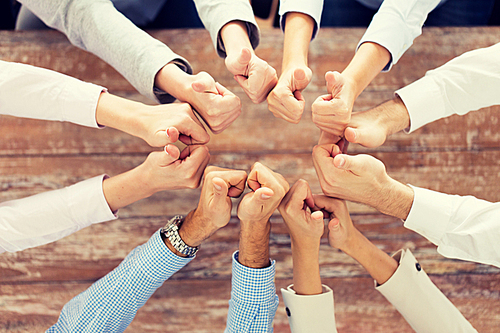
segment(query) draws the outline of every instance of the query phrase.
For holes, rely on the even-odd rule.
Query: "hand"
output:
[[[304,66],[300,68],[292,68],[284,71],[281,76],[275,88],[271,92],[267,98],[269,109],[274,115],[276,117],[284,119],[295,124],[299,122],[303,113],[305,105],[305,101],[301,93],[307,86],[311,80],[312,76],[312,72],[308,67]]]
[[[241,113],[241,102],[239,98],[213,79],[208,73],[201,72],[193,76],[194,80],[191,85],[192,88],[190,96],[186,102],[189,102],[209,127],[213,133],[218,134],[228,127]]]
[[[345,252],[347,248],[351,245],[353,239],[359,232],[354,226],[350,217],[345,201],[321,195],[314,195],[313,197],[317,209],[321,211],[323,216],[330,219],[328,226],[328,237],[330,245]]]
[[[166,190],[172,190],[189,188],[193,189],[199,187],[203,173],[210,159],[210,155],[207,146],[194,145],[188,146],[179,154],[178,148],[172,145],[167,145],[163,151],[150,153],[145,162],[140,166],[144,181],[147,183],[149,188],[155,192]]]
[[[159,191],[189,188],[197,188],[204,170],[209,161],[210,157],[207,146],[188,146],[181,153],[175,145],[166,145],[163,151],[153,152],[147,157],[146,161],[134,169],[113,177],[104,180],[103,185],[103,192],[109,206],[112,211],[116,211],[121,208],[137,201],[148,197]]]
[[[413,202],[413,190],[409,187],[398,182],[389,177],[386,172],[385,165],[379,160],[369,155],[359,155],[353,156],[341,154],[339,147],[336,145],[320,145],[313,148],[313,160],[316,171],[318,175],[323,192],[328,196],[363,203],[375,208],[381,212],[387,214],[401,218],[406,219]]]
[[[189,104],[183,103],[181,103],[153,106],[148,106],[135,120],[132,131],[137,131],[137,136],[142,138],[150,145],[154,147],[161,147],[179,140],[185,144],[189,145],[194,144],[206,144],[211,139],[199,120],[194,114]]]
[[[261,163],[257,162],[252,167],[248,177],[248,186],[254,191],[245,195],[241,201],[238,208],[238,217],[242,223],[259,223],[257,222],[267,223],[269,219],[278,206],[289,189],[289,185],[282,175],[272,171]]]
[[[232,54],[227,56],[225,60],[227,69],[233,74],[235,79],[252,101],[254,103],[260,103],[266,100],[268,94],[275,86],[278,80],[276,74],[276,70],[265,61],[256,56],[249,48],[243,48],[240,54]]]
[[[325,77],[327,84],[327,90],[330,94],[319,96],[312,105],[312,119],[316,126],[322,130],[335,136],[343,136],[346,127],[350,120],[353,106],[356,95],[355,95],[353,85],[348,78],[337,72],[326,72]],[[336,143],[334,142],[321,142],[321,144],[326,143]]]
[[[231,215],[231,211],[232,205],[231,198],[238,197],[243,193],[247,176],[246,171],[225,169],[211,166],[206,168],[202,190],[198,207],[187,216],[179,232],[181,237],[185,243],[191,246],[198,246],[204,240],[211,236],[214,232],[223,227],[229,222]]]
[[[319,211],[311,212],[315,207],[315,202],[308,183],[304,180],[300,179],[293,185],[284,198],[279,206],[279,210],[287,226],[293,243],[297,246],[303,246],[305,248],[319,248],[320,239],[324,232],[323,213]]]
[[[353,113],[351,121],[345,131],[345,135],[347,140],[354,143],[358,143],[369,148],[374,148],[382,145],[386,140],[388,136],[404,129],[410,126],[410,121],[409,114],[403,102],[398,95],[394,98],[372,109],[366,111]]]

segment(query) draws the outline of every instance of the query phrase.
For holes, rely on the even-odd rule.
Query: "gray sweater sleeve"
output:
[[[64,33],[72,44],[96,55],[111,65],[121,74],[142,94],[163,103],[173,102],[175,98],[154,86],[154,79],[159,70],[169,62],[174,62],[182,69],[191,74],[193,70],[186,60],[175,53],[164,44],[140,29],[115,9],[112,3],[108,0],[21,0],[22,3],[48,25]]]
[[[224,58],[226,57],[226,51],[220,33],[221,29],[228,23],[232,21],[241,21],[245,22],[249,39],[254,50],[257,47],[260,41],[260,32],[254,16],[252,8],[248,0],[194,0],[199,16],[205,27],[209,32],[218,55]]]

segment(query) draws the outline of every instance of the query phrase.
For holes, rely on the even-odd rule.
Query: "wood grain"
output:
[[[0,254],[0,332],[36,332],[45,330],[55,322],[63,305],[119,264],[132,248],[143,243],[174,214],[188,212],[197,205],[199,190],[164,191],[121,210],[119,219],[89,227],[56,242],[20,252]],[[325,93],[324,73],[328,70],[341,70],[347,65],[362,34],[363,29],[323,29],[311,45],[309,62],[314,74],[311,83],[305,92],[306,108],[301,121],[297,126],[276,118],[268,111],[266,103],[252,104],[215,54],[207,32],[203,30],[151,31],[153,36],[165,42],[178,53],[189,59],[195,71],[207,71],[241,98],[243,105],[242,115],[224,133],[210,136],[211,165],[248,170],[255,161],[259,161],[285,176],[291,184],[301,177],[309,182],[314,192],[321,192],[311,158],[312,147],[316,144],[319,132],[311,121],[310,106],[317,96]],[[0,116],[0,202],[60,188],[103,173],[115,175],[139,165],[153,149],[139,139],[109,128],[97,130],[66,123],[41,121]],[[471,195],[491,201],[500,201],[498,185],[500,162],[499,105],[461,116],[455,116],[432,123],[410,135],[399,133],[394,135],[381,147],[372,150],[351,144],[350,153],[369,153],[384,162],[390,175],[401,182],[448,193]],[[230,293],[231,255],[237,248],[239,226],[233,209],[233,218],[227,226],[216,233],[203,245],[198,258],[176,274],[160,288],[139,312],[127,332],[220,332],[224,330]],[[435,283],[480,332],[497,332],[500,325],[500,269],[491,266],[443,258],[437,253],[436,247],[422,237],[402,227],[401,221],[375,212],[364,205],[348,203],[354,223],[370,240],[388,254],[402,248],[410,248]],[[412,332],[398,312],[373,288],[373,282],[361,266],[344,254],[331,248],[323,238],[320,254],[322,282],[334,288],[338,332]],[[424,32],[389,73],[380,74],[356,101],[355,111],[365,110],[391,98],[395,90],[416,80],[432,69],[467,51],[497,43],[500,29],[496,28],[424,28]],[[155,103],[139,95],[131,85],[112,68],[96,57],[70,45],[64,36],[56,32],[0,32],[0,59],[26,63],[51,69],[108,87],[112,93],[146,103]],[[290,240],[280,215],[276,214],[272,218],[271,255],[276,261],[276,290],[291,283],[292,272]],[[283,36],[279,30],[267,30],[263,35],[257,53],[276,68],[280,68]],[[274,323],[275,332],[289,332],[282,299]]]

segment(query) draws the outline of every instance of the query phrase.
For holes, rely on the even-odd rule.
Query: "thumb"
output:
[[[223,179],[218,177],[214,177],[212,180],[214,195],[214,202],[216,206],[218,202],[224,201],[224,203],[228,195],[228,192],[229,188],[227,183]]]
[[[334,157],[334,158],[333,162],[335,167],[339,168],[340,169],[351,171],[355,171],[359,168],[353,157],[348,155],[343,154],[339,154]]]
[[[311,218],[316,221],[319,220],[323,220],[323,212],[321,211],[316,211],[311,214]]]
[[[247,204],[248,206],[247,205],[248,212],[253,212],[257,213],[258,212],[260,213],[262,209],[262,206],[266,205],[270,198],[274,197],[274,192],[272,189],[265,187],[261,187],[254,192]]]
[[[293,74],[292,79],[294,90],[298,90],[300,91],[306,88],[309,83],[310,79],[308,78],[306,73],[304,69],[300,68],[296,68],[298,69],[295,69]]]
[[[328,226],[329,231],[334,232],[338,230],[339,230],[340,226],[340,220],[336,217],[329,221]]]
[[[245,48],[242,49],[237,59],[238,64],[242,67],[244,66],[246,67],[249,63],[251,59],[252,55],[250,49],[249,49],[245,47]],[[246,75],[246,73],[242,73],[245,75]]]
[[[325,74],[325,78],[327,85],[327,92],[331,94],[333,98],[334,97],[340,92],[344,84],[344,79],[342,75],[338,72],[332,72],[330,71]]]

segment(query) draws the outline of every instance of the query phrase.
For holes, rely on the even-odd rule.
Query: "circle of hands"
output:
[[[321,130],[318,145],[313,148],[313,162],[323,191],[323,195],[313,195],[307,181],[299,180],[290,188],[284,177],[259,163],[255,163],[248,174],[241,170],[231,170],[208,165],[210,156],[207,146],[210,137],[199,118],[204,121],[208,128],[215,134],[222,132],[234,122],[241,113],[241,102],[238,97],[213,79],[208,73],[201,72],[193,76],[189,96],[180,103],[167,105],[151,106],[141,119],[144,131],[136,134],[153,147],[164,147],[164,151],[152,152],[142,166],[146,176],[155,186],[154,191],[188,188],[198,188],[203,178],[203,185],[198,207],[187,216],[184,231],[189,234],[190,220],[195,219],[199,227],[198,239],[190,239],[192,245],[198,244],[230,221],[232,206],[231,199],[243,195],[246,183],[251,191],[242,198],[237,211],[240,221],[246,225],[266,225],[275,210],[279,209],[291,234],[292,242],[296,239],[313,239],[317,241],[323,236],[324,218],[329,220],[327,229],[330,245],[341,249],[354,230],[344,200],[348,200],[366,203],[376,208],[377,188],[391,185],[383,163],[368,155],[346,156],[349,141],[369,147],[375,147],[384,143],[388,132],[377,122],[377,117],[368,111],[352,113],[355,97],[353,84],[338,72],[329,72],[325,74],[327,94],[318,97],[311,106],[312,121]],[[249,49],[244,48],[239,55],[225,58],[226,67],[254,104],[267,101],[269,110],[274,116],[295,124],[300,121],[305,107],[305,100],[302,93],[312,79],[312,71],[307,66],[285,69],[278,79],[276,70]],[[174,144],[179,140],[187,146],[181,151]]]

